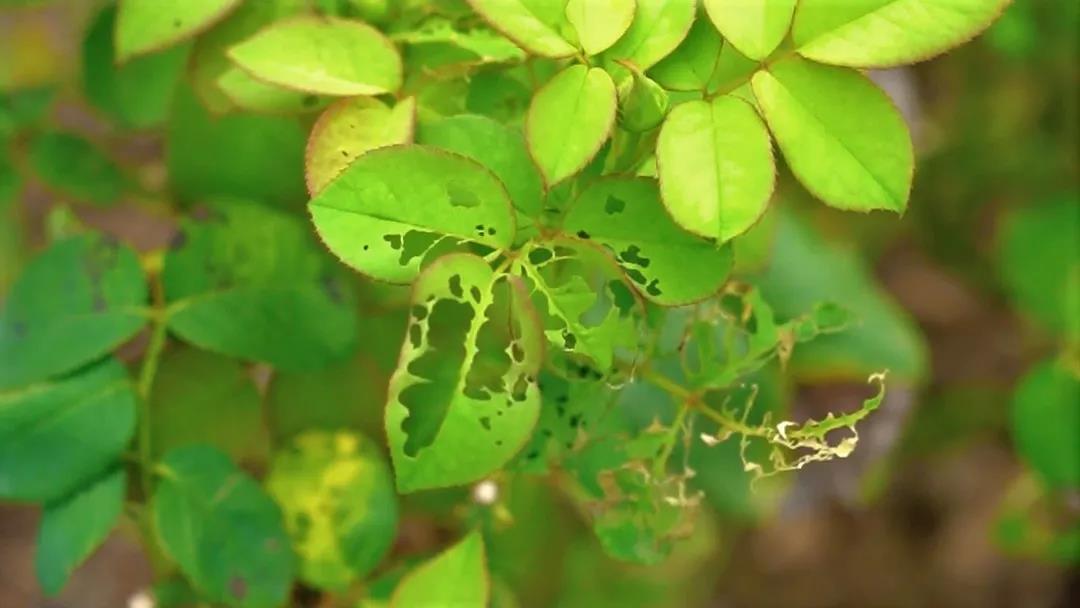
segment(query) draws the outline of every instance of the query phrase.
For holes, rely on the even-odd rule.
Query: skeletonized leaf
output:
[[[223,18],[240,4],[242,0],[185,0],[181,2],[162,2],[158,0],[121,0],[119,4],[115,37],[115,43],[118,62],[123,63],[132,57],[163,48],[196,35]]]
[[[798,59],[787,59],[753,75],[753,90],[771,130],[794,174],[809,191],[829,205],[841,209],[864,211],[882,209],[903,212],[907,205],[914,164],[912,144],[906,124],[887,96],[865,76],[851,69],[826,66]]]
[[[426,146],[406,145],[381,148],[363,154],[309,202],[309,208],[316,230],[332,252],[348,265],[374,278],[399,283],[408,283],[417,275],[425,255],[440,242],[471,242],[498,249],[509,247],[513,243],[515,229],[513,209],[505,188],[491,173],[470,159]]]
[[[104,355],[137,333],[147,321],[148,312],[145,306],[147,294],[146,281],[135,253],[126,246],[98,235],[86,234],[57,242],[30,262],[12,287],[0,316],[0,390],[41,380],[71,371]]]
[[[72,376],[7,392],[0,392],[0,498],[46,502],[56,500],[99,476],[121,456],[135,430],[135,395],[122,365],[111,357]]]
[[[335,18],[298,17],[277,22],[230,49],[227,54],[235,63],[258,79],[284,87],[316,94],[349,96],[360,95],[376,95],[396,91],[402,83],[402,63],[396,47],[377,30],[362,22]]]
[[[635,0],[569,0],[566,4],[566,17],[575,29],[581,46],[588,55],[595,55],[609,48],[627,31],[633,21],[636,5]]]
[[[305,174],[309,193],[316,195],[360,155],[370,150],[389,145],[408,143],[412,140],[415,126],[416,103],[413,97],[398,102],[392,109],[374,97],[356,97],[336,102],[321,115],[311,130],[305,156]]]
[[[160,480],[150,505],[153,521],[162,550],[176,562],[180,569],[207,601],[245,608],[273,608],[284,604],[294,581],[295,562],[284,527],[280,510],[254,479],[238,468],[223,454],[211,447],[196,445],[173,450],[160,462]]]
[[[688,34],[695,19],[697,1],[681,0],[637,0],[634,19],[626,33],[605,53],[605,57],[631,62],[641,71],[647,70],[675,50]]]
[[[167,326],[177,336],[204,349],[236,357],[265,362],[284,369],[297,370],[317,369],[348,357],[357,343],[353,292],[330,258],[322,253],[301,221],[257,204],[236,200],[221,200],[209,206],[203,220],[187,219],[165,258],[162,278],[167,306]]]
[[[536,379],[543,359],[543,340],[537,317],[518,277],[495,273],[482,258],[462,253],[443,256],[431,264],[415,282],[409,330],[390,386],[386,414],[386,428],[399,492],[466,484],[483,478],[507,463],[526,441],[538,417],[540,398]]]
[[[330,432],[311,431],[297,436],[275,456],[266,480],[267,489],[284,511],[285,523],[299,558],[299,579],[319,589],[343,590],[357,578],[368,574],[382,559],[390,549],[397,532],[397,501],[389,468],[373,442],[365,437],[348,431]]]
[[[484,541],[480,532],[472,532],[461,541],[413,570],[400,582],[393,594],[390,604],[392,608],[418,608],[424,606],[442,606],[460,608],[479,608],[487,606],[490,593],[490,582],[487,570]]]
[[[623,270],[644,296],[662,305],[678,305],[698,300],[716,292],[729,274],[733,262],[730,247],[721,247],[684,231],[673,222],[661,203],[656,181],[645,178],[613,178],[595,181],[582,192],[565,217],[564,228],[567,232],[598,242],[610,250]]]
[[[944,52],[970,39],[984,30],[998,17],[1011,0],[863,0],[844,2],[833,0],[800,0],[792,28],[792,36],[799,55],[824,63],[857,67],[887,67],[924,60]]]
[[[582,170],[597,153],[612,131],[616,115],[617,97],[614,84],[605,70],[574,65],[562,71],[536,93],[529,108],[525,126],[525,133],[530,152],[540,169],[548,186],[552,186]]]
[[[468,0],[473,9],[494,28],[532,54],[553,58],[566,57],[574,54],[575,48],[564,36],[561,30],[566,24],[564,5],[557,2],[546,3],[535,0]]]
[[[721,96],[710,101],[691,101],[678,106],[670,112],[661,129],[657,143],[657,165],[663,202],[676,222],[686,230],[723,243],[746,231],[764,212],[774,187],[775,170],[771,144],[767,129],[753,108],[745,102],[732,96]]]
[[[788,33],[797,0],[704,0],[705,7],[710,18],[727,42],[733,45],[749,58],[759,60],[764,59],[772,53]]]
[[[46,505],[42,516],[35,553],[35,567],[38,580],[46,594],[55,595],[64,587],[73,571],[102,544],[117,523],[122,513],[126,487],[124,470],[116,470],[78,489],[71,494]]]

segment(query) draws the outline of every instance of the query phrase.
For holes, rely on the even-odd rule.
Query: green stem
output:
[[[683,426],[691,406],[684,400],[680,405],[674,421],[668,430],[668,434],[661,452],[653,463],[653,476],[656,478],[663,476],[666,470],[668,461],[672,453],[680,431]]]
[[[736,419],[701,404],[697,409],[698,412],[725,428],[734,432],[748,436],[767,437],[772,433],[771,429],[764,427],[751,427]]]
[[[692,392],[665,376],[656,372],[647,366],[641,371],[642,379],[651,383],[664,390],[680,401],[685,403],[693,396]]]
[[[154,314],[149,344],[140,371],[137,388],[139,397],[139,406],[137,448],[137,452],[140,463],[140,478],[141,490],[144,497],[149,498],[151,492],[152,472],[149,465],[152,461],[150,411],[150,397],[161,355],[164,349],[166,337],[166,325],[162,314]]]

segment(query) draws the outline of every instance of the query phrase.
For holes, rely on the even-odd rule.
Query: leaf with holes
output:
[[[529,289],[549,343],[558,352],[565,352],[594,363],[601,375],[613,371],[617,354],[627,361],[632,361],[638,350],[638,324],[643,313],[643,305],[617,264],[597,245],[565,238],[557,238],[550,241],[530,243],[524,251],[517,268]],[[579,367],[582,373],[588,373],[588,367]]]
[[[565,3],[551,2],[546,3],[540,0],[468,0],[472,8],[495,29],[532,54],[553,58],[566,57],[574,54],[576,48],[566,38],[568,26],[564,9]]]
[[[540,89],[534,96],[529,108],[525,126],[525,133],[530,153],[550,187],[581,171],[600,149],[611,133],[615,122],[617,103],[616,89],[610,76],[603,69],[574,65],[562,71]]]
[[[483,537],[479,532],[472,532],[457,544],[412,570],[400,583],[394,592],[390,604],[394,608],[411,608],[425,606],[442,606],[460,608],[479,608],[488,605],[490,583]]]
[[[39,381],[71,371],[103,356],[136,334],[148,320],[146,281],[135,253],[126,246],[98,235],[86,234],[59,241],[31,260],[12,286],[0,315],[0,390]]]
[[[748,230],[764,213],[774,187],[775,171],[771,143],[767,129],[753,108],[744,101],[731,96],[721,96],[710,101],[691,101],[675,107],[665,120],[657,141],[657,165],[663,202],[676,222],[688,231],[723,243]]]
[[[565,378],[557,374],[545,371],[541,373],[539,382],[542,396],[542,405],[539,419],[532,437],[515,461],[513,469],[532,474],[545,474],[584,447],[604,416],[609,412],[615,393],[608,384],[592,378]]]
[[[478,480],[502,467],[524,445],[537,419],[540,401],[536,380],[542,361],[543,339],[536,315],[518,277],[494,272],[481,258],[468,254],[451,254],[437,259],[420,275],[414,287],[410,323],[397,368],[391,378],[386,413],[386,426],[398,489],[402,492],[464,484]]]
[[[163,3],[158,0],[121,0],[119,4],[115,37],[117,60],[122,64],[132,57],[167,47],[194,36],[225,17],[240,4],[242,0],[188,0],[176,3]]]
[[[315,228],[328,248],[346,264],[374,278],[399,283],[408,283],[417,276],[425,256],[438,245],[471,242],[493,249],[506,249],[514,242],[515,227],[513,209],[505,188],[497,178],[474,161],[461,156],[426,146],[407,145],[381,148],[362,155],[310,201],[309,208]]]
[[[830,206],[847,210],[866,211],[881,209],[903,212],[907,206],[914,165],[912,144],[906,124],[887,96],[865,76],[851,69],[826,66],[797,59],[787,59],[753,75],[753,90],[769,126],[794,174],[809,191]]]
[[[95,479],[119,460],[135,430],[135,395],[122,364],[110,358],[72,376],[11,391],[0,392],[0,498],[49,502],[59,498]]]
[[[314,370],[349,357],[356,345],[357,328],[352,287],[329,257],[324,255],[299,220],[256,204],[237,200],[224,200],[213,203],[192,218],[185,220],[164,261],[162,279],[167,307],[167,325],[175,335],[204,349],[240,358],[264,362],[288,370]]]
[[[297,436],[275,456],[266,480],[267,489],[283,509],[286,526],[298,555],[300,580],[316,588],[341,591],[377,566],[390,549],[397,532],[397,502],[390,470],[375,444],[363,436],[348,431],[330,432],[311,431]]]
[[[273,608],[286,603],[295,573],[295,561],[283,523],[281,511],[255,480],[238,468],[223,454],[208,446],[190,446],[170,451],[160,463],[160,480],[151,502],[150,513],[162,551],[174,560],[184,574],[206,599],[215,603],[245,608]]]
[[[357,158],[366,152],[381,147],[412,142],[415,125],[416,103],[414,98],[406,98],[391,108],[378,99],[370,97],[355,97],[337,102],[323,112],[312,128],[308,141],[305,157],[305,173],[308,190],[313,196],[317,194]]]
[[[633,20],[636,6],[635,0],[569,0],[566,4],[566,18],[574,28],[582,48],[588,55],[596,55],[612,46],[629,28]]]
[[[395,92],[402,84],[402,63],[396,48],[381,32],[362,22],[335,18],[297,17],[277,22],[230,49],[228,55],[238,66],[257,78],[276,85],[309,93],[341,96],[374,95]]]
[[[54,595],[63,589],[74,570],[101,545],[118,523],[123,510],[126,486],[126,477],[123,471],[118,469],[77,489],[71,494],[47,504],[43,510],[36,548],[35,565],[38,580],[46,594]]]
[[[733,260],[730,246],[720,246],[685,231],[673,222],[661,203],[656,181],[646,178],[611,178],[595,181],[581,193],[565,217],[563,229],[579,238],[590,239],[607,247],[626,274],[646,298],[665,306],[679,305],[702,299],[716,292],[729,275]]]
[[[749,58],[762,61],[777,48],[788,32],[797,0],[703,0],[709,17],[726,40]]]
[[[867,0],[839,3],[834,0],[800,0],[792,28],[792,38],[799,54],[807,58],[824,63],[857,67],[887,67],[929,59],[969,40],[984,30],[1000,15],[1012,0]]]
[[[605,58],[627,61],[633,64],[641,71],[645,71],[673,52],[688,35],[696,16],[696,1],[674,0],[637,0],[634,19],[626,33],[609,49],[604,54]]]

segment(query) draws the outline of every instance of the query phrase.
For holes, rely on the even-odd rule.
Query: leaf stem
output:
[[[657,457],[653,464],[653,476],[656,478],[662,477],[667,467],[667,463],[673,451],[679,432],[683,427],[687,416],[690,410],[690,404],[684,400],[680,405],[674,420],[670,428],[661,452]]]
[[[767,437],[773,432],[769,427],[752,427],[723,413],[712,409],[706,406],[702,405],[696,410],[700,413],[725,428],[736,433],[748,436]]]

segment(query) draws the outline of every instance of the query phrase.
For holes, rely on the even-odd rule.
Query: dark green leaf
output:
[[[49,188],[66,198],[104,205],[116,204],[125,186],[125,180],[116,164],[92,143],[74,134],[59,132],[46,132],[35,137],[31,144],[28,157],[34,172]]]

